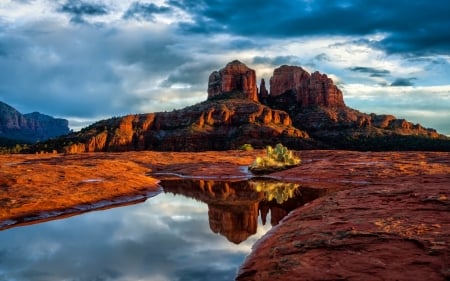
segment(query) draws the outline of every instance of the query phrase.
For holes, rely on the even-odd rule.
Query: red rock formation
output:
[[[270,96],[275,97],[281,95],[288,91],[293,91],[297,93],[305,80],[309,79],[310,74],[302,68],[298,66],[292,66],[284,65],[279,67],[274,70],[273,75],[270,80]]]
[[[175,111],[127,116],[100,121],[78,133],[74,133],[55,143],[36,147],[34,151],[53,149],[66,152],[150,150],[183,151],[195,151],[235,149],[244,144],[250,144],[256,147],[275,144],[280,142],[292,148],[299,149],[324,148],[379,149],[399,149],[398,136],[409,136],[420,137],[410,141],[403,149],[422,149],[426,144],[429,149],[448,149],[450,142],[445,143],[448,139],[434,130],[425,128],[390,115],[365,114],[345,106],[341,92],[326,75],[315,72],[311,75],[300,67],[284,65],[274,70],[274,74],[270,81],[271,95],[267,95],[265,79],[261,79],[260,94],[261,99],[258,103],[255,71],[238,61],[232,61],[219,71],[214,71],[209,77],[207,101]],[[430,143],[424,142],[434,138],[440,138],[441,142]],[[371,141],[380,137],[387,138],[382,141]]]
[[[337,107],[344,107],[343,95],[341,91],[334,85],[333,81],[324,74],[320,74],[320,73],[316,71],[311,75],[309,79],[303,81],[302,85],[297,93],[297,101],[304,107],[314,106]]]
[[[245,97],[258,102],[256,80],[256,75],[254,70],[249,68],[244,64],[237,60],[236,60],[229,63],[223,68],[221,70],[212,72],[209,77],[208,86],[208,99],[218,96],[230,93],[234,91],[238,91],[242,93]]]
[[[266,87],[264,78],[262,78],[260,84],[259,93],[259,97],[262,98],[267,98],[269,95],[269,93]]]
[[[132,115],[101,121],[67,138],[64,152],[122,151],[137,150],[201,151],[206,150],[220,150],[237,148],[244,143],[249,143],[255,146],[260,147],[273,143],[280,138],[287,142],[296,142],[309,138],[307,134],[293,127],[291,118],[286,112],[272,109],[259,103],[245,99],[225,99],[212,102],[208,101],[178,111],[136,115]]]
[[[319,72],[315,72],[311,75],[301,67],[284,65],[274,70],[270,83],[270,94],[272,97],[276,97],[290,91],[294,92],[297,98],[297,102],[303,107],[319,106],[332,107],[345,107],[342,92],[334,85],[333,81],[324,74],[320,74]]]

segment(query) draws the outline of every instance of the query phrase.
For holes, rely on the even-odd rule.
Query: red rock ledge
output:
[[[450,153],[357,153],[355,158],[349,157],[353,152],[346,156],[339,152],[334,155],[336,165],[341,166],[344,177],[354,181],[365,176],[367,180],[365,185],[328,195],[290,213],[278,226],[274,228],[259,241],[240,269],[236,280],[242,281],[275,280],[450,280]],[[322,164],[324,169],[318,172],[318,178],[325,175],[327,167]],[[331,180],[336,175],[332,170],[329,174]],[[336,177],[336,181],[343,181],[343,175]]]

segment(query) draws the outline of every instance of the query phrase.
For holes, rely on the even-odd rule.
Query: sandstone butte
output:
[[[221,69],[210,74],[207,86],[207,100],[175,111],[130,115],[99,121],[84,129],[53,140],[36,145],[33,151],[53,151],[72,153],[85,152],[106,152],[140,150],[175,151],[199,151],[236,149],[245,143],[260,148],[280,142],[293,149],[301,150],[306,149],[398,150],[423,150],[450,151],[450,139],[438,133],[433,129],[428,129],[391,115],[379,115],[362,113],[345,105],[343,93],[327,75],[317,72],[309,73],[301,67],[284,65],[275,69],[270,80],[270,90],[267,89],[265,80],[261,78],[259,93],[256,83],[256,72],[241,62],[236,60],[229,63]]]
[[[450,152],[362,152],[331,150],[306,150],[297,152],[304,162],[301,166],[273,174],[273,178],[300,184],[304,188],[322,190],[325,196],[293,211],[255,245],[253,251],[240,269],[237,280],[446,280],[450,278],[450,215]],[[23,155],[0,155],[0,224],[2,228],[36,222],[40,219],[67,214],[71,215],[97,208],[122,203],[145,200],[147,193],[158,193],[157,177],[145,175],[164,172],[213,179],[250,176],[241,168],[250,164],[256,156],[261,155],[263,151],[234,151],[186,152],[142,152]]]

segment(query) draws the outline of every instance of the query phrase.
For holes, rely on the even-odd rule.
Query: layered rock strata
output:
[[[295,94],[297,102],[301,107],[323,106],[326,107],[344,107],[345,105],[342,93],[328,76],[317,72],[310,74],[302,68],[297,66],[292,66],[284,65],[275,69],[272,77],[270,80],[270,97],[276,97],[286,93],[291,92]]]
[[[213,102],[207,101],[181,110],[148,114],[133,115],[101,121],[87,128],[76,134],[60,139],[60,143],[55,145],[59,148],[68,153],[103,151],[156,150],[179,151],[195,151],[235,149],[246,142],[255,146],[260,147],[282,140],[287,143],[303,142],[308,143],[308,134],[293,127],[291,118],[286,112],[272,109],[259,103],[246,99],[226,99]]]
[[[208,99],[220,96],[228,95],[234,92],[238,92],[243,93],[244,97],[254,101],[258,101],[256,81],[256,75],[254,70],[249,68],[244,64],[237,60],[228,63],[222,70],[212,72],[208,81]]]

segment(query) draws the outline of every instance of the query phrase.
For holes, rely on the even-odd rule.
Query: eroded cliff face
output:
[[[333,81],[324,74],[317,72],[310,74],[302,68],[297,66],[292,66],[284,65],[275,69],[272,77],[270,80],[270,97],[277,97],[290,92],[295,94],[298,105],[302,107],[312,107],[316,106],[331,107],[344,107],[345,105],[342,92],[335,86]]]
[[[208,99],[229,94],[236,91],[242,93],[244,97],[254,101],[258,101],[258,90],[256,84],[256,75],[255,70],[249,68],[244,64],[237,60],[228,63],[222,70],[212,72],[208,81]]]
[[[376,149],[386,149],[395,138],[396,144],[390,147],[399,149],[403,148],[399,138],[408,136],[426,139],[446,139],[443,135],[438,134],[434,129],[427,129],[418,124],[414,124],[403,119],[399,119],[391,115],[379,115],[362,113],[345,105],[342,92],[327,75],[316,72],[310,74],[301,67],[284,65],[275,69],[270,82],[270,93],[267,97],[260,92],[260,101],[270,107],[285,111],[291,116],[294,126],[302,130],[307,131],[310,136],[329,144],[333,147],[359,149],[365,146],[369,149],[376,143],[375,138],[384,138],[381,142],[386,142],[386,146],[380,146]],[[421,147],[416,138],[414,147]]]
[[[282,140],[288,143],[309,142],[308,134],[292,126],[292,120],[286,112],[272,109],[259,103],[246,99],[226,99],[212,102],[208,101],[177,111],[148,114],[133,115],[101,121],[63,140],[64,151],[73,153],[78,152],[145,150],[192,151],[217,150],[235,149],[246,142],[259,147]]]

